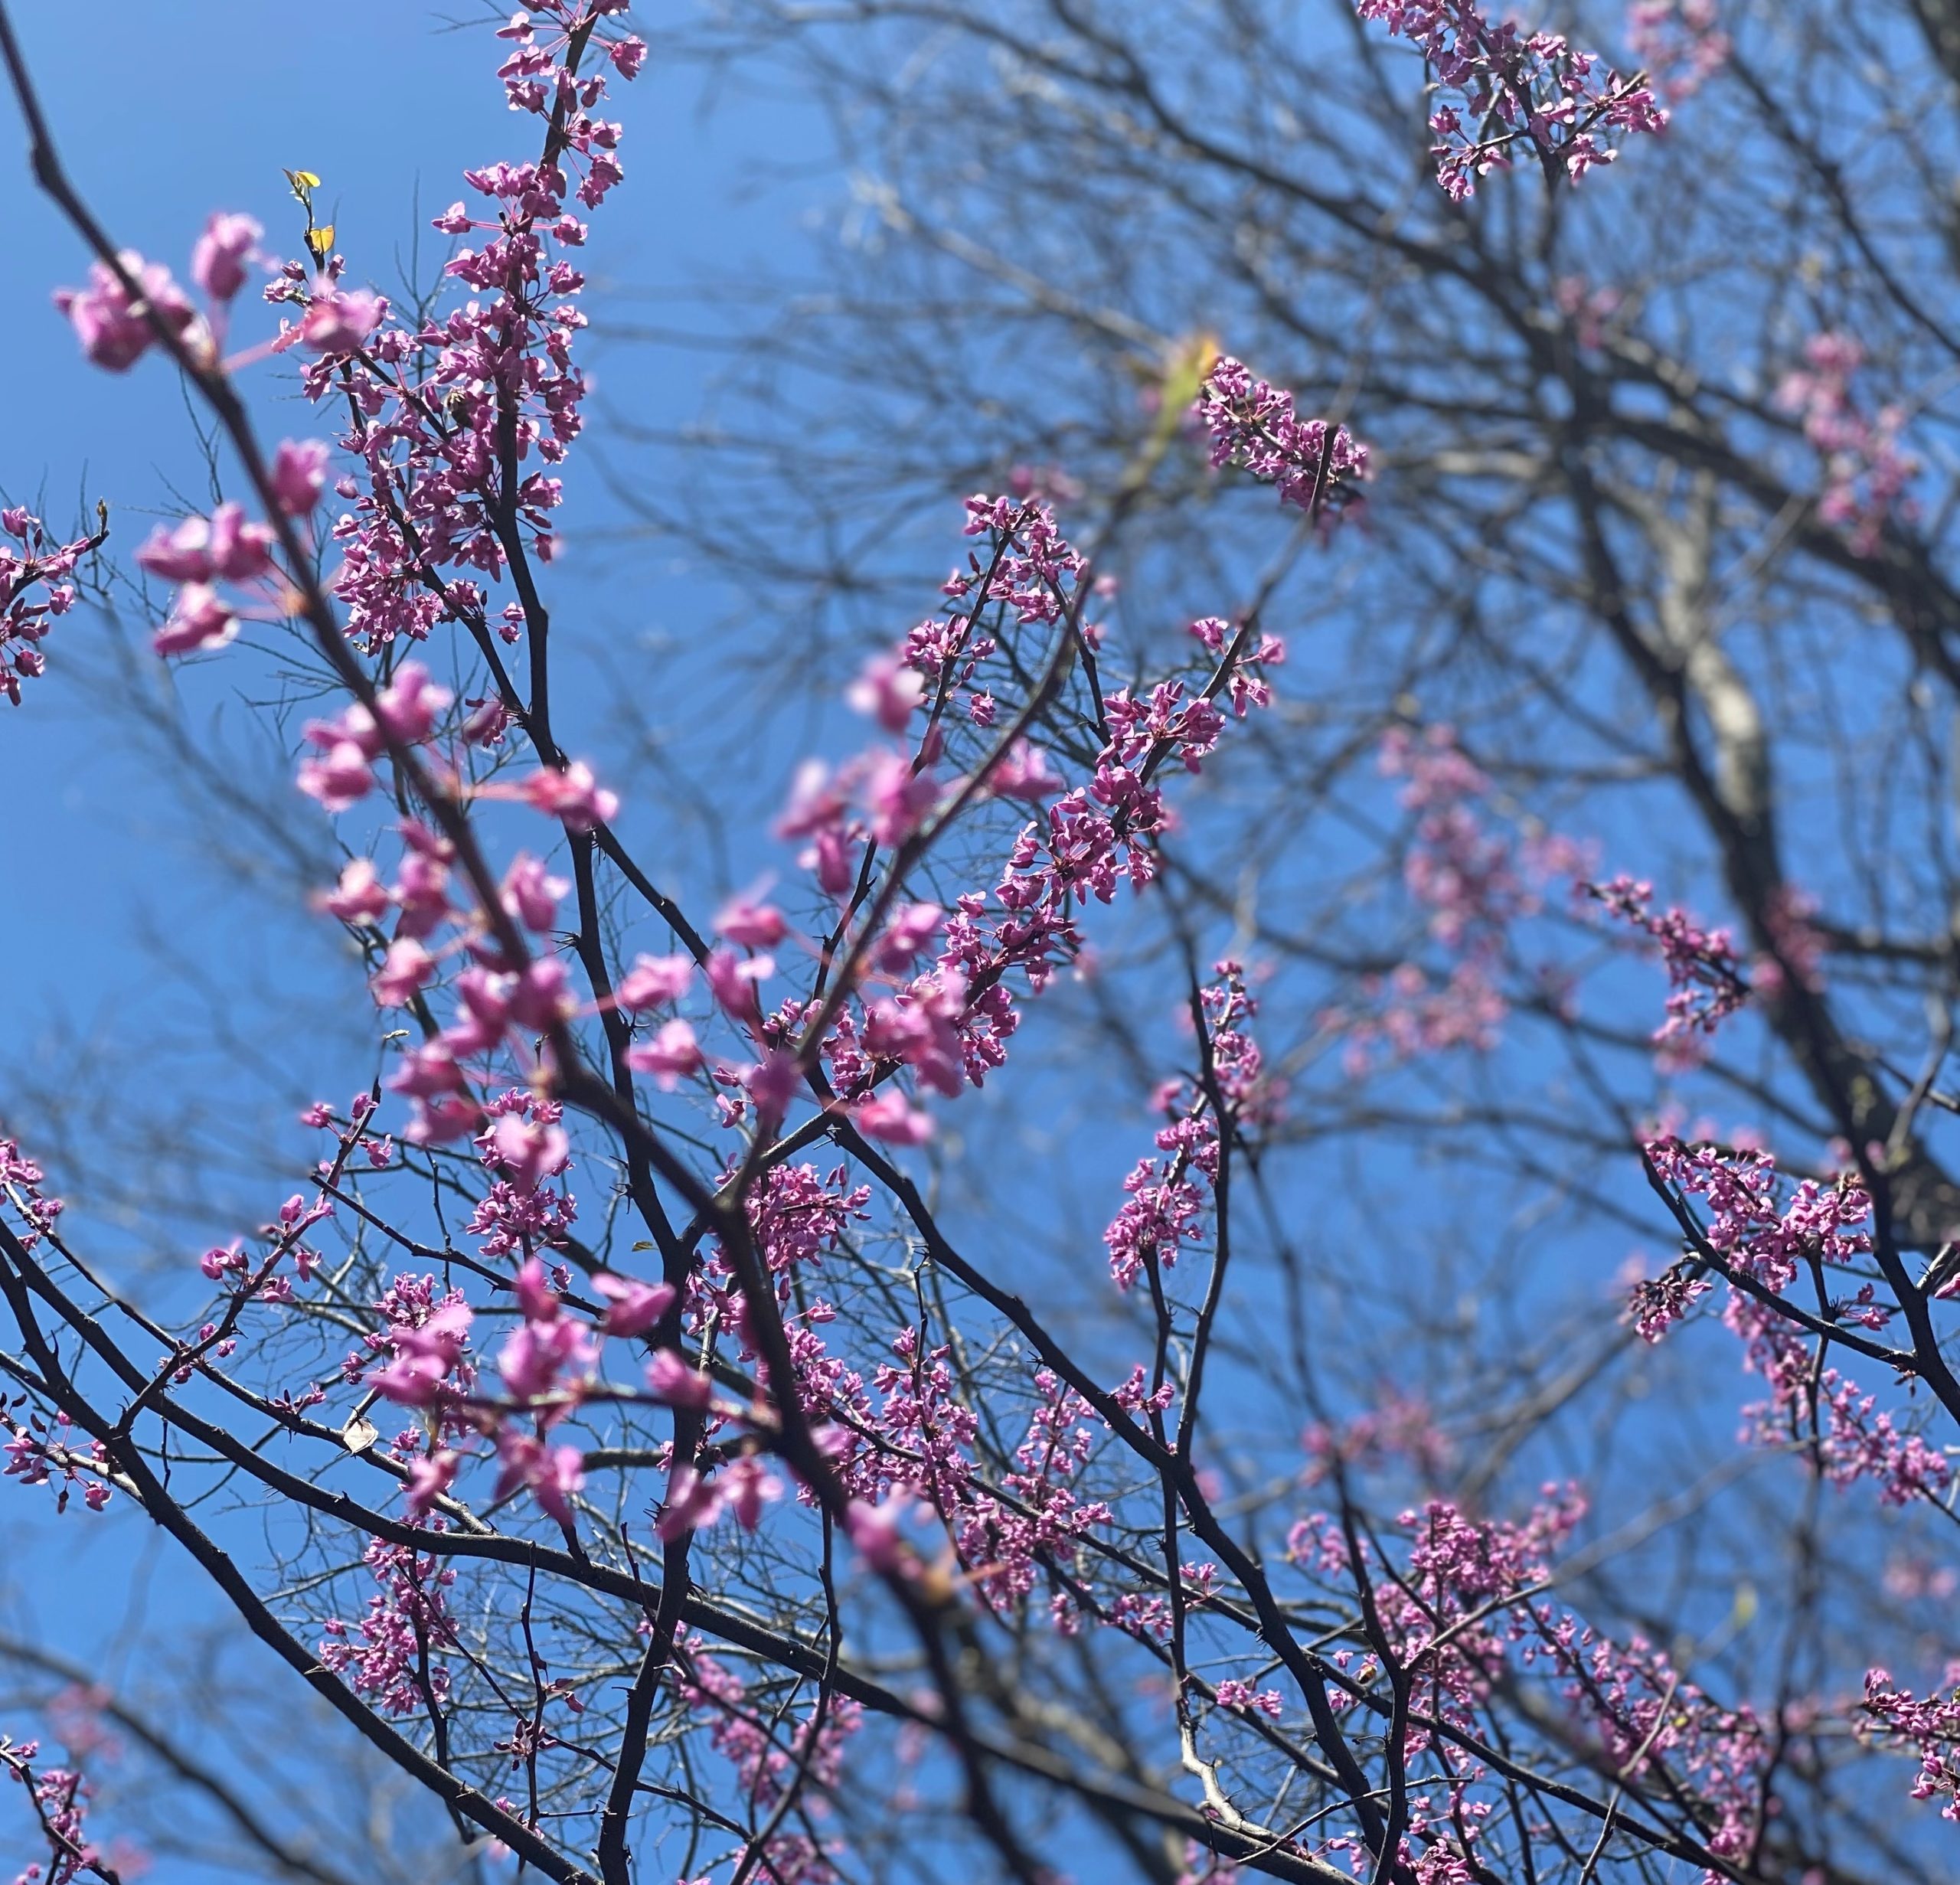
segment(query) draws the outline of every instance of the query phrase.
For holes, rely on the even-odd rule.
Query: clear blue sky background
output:
[[[290,250],[295,214],[281,167],[312,168],[354,274],[392,287],[421,214],[426,257],[443,243],[425,221],[459,194],[462,167],[523,154],[535,140],[503,105],[491,14],[397,0],[347,0],[333,8],[277,8],[247,0],[25,0],[12,10],[69,168],[118,240],[180,270],[210,209],[249,211]],[[292,900],[279,910],[237,893],[181,815],[166,769],[101,722],[94,703],[64,680],[63,650],[96,630],[78,613],[50,639],[51,671],[0,724],[8,884],[8,1028],[0,1045],[0,1122],[33,1141],[22,1096],[47,1088],[113,1091],[129,1109],[170,1109],[185,1102],[184,1059],[155,1050],[159,1037],[204,1024],[180,1004],[169,955],[205,965],[263,1021],[332,966],[332,939]],[[16,115],[0,102],[0,358],[8,363],[0,434],[0,490],[64,528],[107,498],[123,560],[178,490],[201,490],[197,444],[172,374],[154,359],[119,377],[87,367],[48,297],[84,272],[81,247],[29,182]],[[800,242],[809,191],[748,188],[755,168],[815,148],[815,118],[724,97],[710,116],[699,109],[698,76],[662,67],[658,15],[640,24],[656,51],[637,84],[615,87],[614,113],[626,121],[628,185],[596,221],[589,260],[597,301],[611,288],[669,293]],[[139,1584],[149,1626],[189,1625],[208,1610],[136,1519],[51,1521],[45,1495],[0,1485],[0,1618],[8,1627],[41,1632],[117,1682],[137,1672],[134,1634],[119,1629]],[[616,586],[575,530],[571,554],[554,576],[560,614],[606,636],[665,635],[714,614],[724,600],[669,563],[653,582]],[[643,348],[602,363],[603,397],[639,417],[678,422],[699,403],[699,360]],[[322,430],[270,371],[252,381],[262,427],[272,436]],[[247,1100],[289,1119],[288,1081],[336,1090],[331,1048],[323,1069],[276,1068]],[[572,479],[573,513],[590,528],[609,513],[590,462]],[[586,668],[560,717],[603,718],[596,670]],[[121,1225],[138,1248],[158,1241],[137,1211]],[[155,1877],[198,1885],[209,1875],[167,1862]],[[10,1821],[0,1817],[0,1871],[12,1872]],[[270,1685],[292,1680],[260,1658]],[[268,319],[247,309],[241,334]]]

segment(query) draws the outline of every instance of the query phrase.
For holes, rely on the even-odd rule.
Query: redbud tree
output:
[[[74,1236],[30,1117],[0,1139],[6,1477],[80,1527],[132,1508],[313,1698],[449,1823],[463,1865],[578,1882],[800,1885],[970,1870],[1001,1878],[1822,1880],[1937,1875],[1960,1798],[1960,1700],[1939,1656],[1908,1668],[1804,1648],[1826,1628],[1816,1583],[1767,1575],[1726,1613],[1598,1575],[1746,1472],[1779,1474],[1815,1551],[1821,1501],[1951,1549],[1950,1186],[1936,1161],[1950,1011],[1841,994],[1828,920],[1793,880],[1756,883],[1746,934],[1670,889],[1664,834],[1542,817],[1450,724],[1407,704],[1366,743],[1376,786],[1337,840],[1233,797],[1234,750],[1284,741],[1290,678],[1329,652],[1289,632],[1286,577],[1370,557],[1395,489],[1341,398],[1310,403],[1206,335],[1159,350],[1144,423],[1092,496],[1059,468],[1008,479],[944,518],[952,571],[859,655],[802,677],[840,710],[753,841],[773,880],[705,898],[553,700],[553,569],[585,414],[583,263],[630,191],[611,103],[651,56],[617,0],[545,0],[475,42],[512,109],[510,148],[460,172],[440,294],[397,307],[317,215],[320,178],[295,171],[288,227],[197,204],[164,260],[123,246],[69,179],[56,118],[0,8],[0,47],[35,175],[93,256],[55,308],[104,373],[174,372],[217,444],[227,496],[122,545],[110,511],[67,531],[20,508],[0,512],[0,646],[16,711],[59,688],[88,573],[122,554],[171,597],[150,629],[154,658],[221,671],[283,635],[332,680],[289,756],[292,812],[329,822],[345,861],[312,900],[365,959],[345,998],[373,1028],[372,1083],[306,1109],[310,1149],[162,1290],[133,1287]],[[1619,1458],[1527,1436],[1578,1392],[1553,1380],[1499,1447],[1546,1471],[1459,1470],[1472,1419],[1439,1417],[1419,1346],[1377,1338],[1364,1397],[1332,1350],[1354,1337],[1321,1292],[1370,1288],[1368,1250],[1325,1248],[1337,1213],[1282,1174],[1315,1068],[1352,1083],[1485,1055],[1533,1002],[1575,1045],[1759,1099],[1767,1125],[1618,1106],[1597,1153],[1658,1257],[1606,1250],[1576,1328],[1523,1290],[1510,1308],[1614,1367],[1691,1341],[1721,1363],[1729,1426],[1718,1453],[1628,1505]],[[1728,55],[1703,5],[1638,9],[1656,74],[1476,8],[1360,0],[1350,24],[1416,74],[1423,185],[1450,214],[1500,196],[1520,218],[1617,185]],[[962,1119],[986,1106],[1032,1134],[1061,1096],[1037,1044],[1097,987],[1143,1012],[1124,1167],[1032,1269],[1001,1231],[1043,1212],[1042,1176],[1005,1156],[957,1181]],[[1916,499],[1908,413],[1870,402],[1854,340],[1818,331],[1777,395],[1817,462],[1787,521],[1858,565],[1893,555]],[[1197,889],[1290,838],[1292,867],[1370,876],[1398,907],[1344,998],[1301,1011],[1243,910]],[[0,1727],[31,1880],[134,1876],[91,1809],[89,1732],[59,1717]],[[1177,477],[1251,499],[1213,545],[1211,606],[1129,637],[1126,547]],[[1766,1611],[1788,1654],[1754,1667],[1728,1653]],[[1751,1062],[1794,1057],[1811,1083],[1800,1109]],[[1149,923],[1167,939],[1138,978],[1120,952]],[[278,386],[296,387],[312,423],[267,422]],[[1683,653],[1719,706],[1720,647]],[[194,1785],[200,1733],[163,1730]],[[261,1869],[302,1870],[268,1834]]]

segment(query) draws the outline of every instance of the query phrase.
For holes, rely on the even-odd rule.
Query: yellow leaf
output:
[[[1217,335],[1207,331],[1200,331],[1183,338],[1174,346],[1165,361],[1162,385],[1164,397],[1162,411],[1181,420],[1184,410],[1196,400],[1208,374],[1221,354]]]
[[[323,264],[332,252],[335,226],[331,223],[308,230],[306,235],[307,244],[318,260]]]
[[[322,179],[317,174],[305,170],[295,171],[288,169],[283,172],[289,181],[293,194],[303,207],[309,204],[312,191],[321,187]]]

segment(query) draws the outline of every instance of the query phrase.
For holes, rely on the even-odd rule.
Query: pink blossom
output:
[[[782,1496],[783,1483],[758,1460],[746,1457],[728,1462],[710,1479],[705,1479],[691,1467],[678,1466],[672,1475],[666,1507],[655,1528],[662,1541],[670,1541],[686,1532],[711,1527],[724,1511],[732,1512],[742,1527],[753,1531],[760,1523],[763,1504]]]
[[[707,1406],[713,1396],[713,1384],[710,1377],[693,1368],[674,1350],[658,1349],[646,1366],[645,1376],[650,1393],[659,1401],[675,1406],[698,1409]]]
[[[123,250],[118,257],[124,273],[136,283],[142,298],[132,301],[115,272],[98,260],[90,264],[89,286],[81,290],[63,289],[54,296],[57,306],[68,316],[90,361],[114,372],[128,370],[156,338],[149,318],[152,315],[171,331],[181,335],[195,321],[194,311],[162,263],[147,263],[133,250]]]
[[[369,291],[358,289],[345,291],[325,290],[316,295],[301,322],[299,335],[304,345],[328,357],[348,354],[360,348],[380,325],[386,310],[386,303]]]
[[[570,987],[569,974],[564,962],[554,956],[543,956],[531,962],[511,981],[507,992],[509,1016],[519,1026],[541,1034],[571,1018],[577,1012],[578,1001]]]
[[[245,263],[264,233],[261,225],[250,216],[235,213],[214,212],[193,250],[191,268],[191,277],[202,292],[214,302],[229,302],[241,290],[247,279]]]
[[[627,1063],[633,1070],[652,1075],[662,1091],[673,1091],[681,1079],[697,1070],[704,1062],[693,1027],[684,1020],[674,1019],[665,1023],[649,1041],[635,1044],[628,1050]]]
[[[687,992],[692,982],[695,966],[691,959],[681,954],[658,957],[642,953],[619,982],[616,994],[619,1007],[636,1011],[678,1001]]]
[[[1060,792],[1065,782],[1051,766],[1046,754],[1024,738],[1018,738],[988,774],[987,786],[995,795],[1004,799],[1029,800],[1038,803]]]
[[[746,1072],[743,1083],[760,1113],[770,1119],[779,1119],[793,1099],[802,1082],[801,1071],[795,1054],[771,1050]]]
[[[542,861],[527,853],[518,852],[508,867],[501,890],[503,907],[512,918],[536,934],[549,933],[557,925],[557,905],[570,889],[569,881],[550,874]]]
[[[907,971],[918,956],[927,949],[944,921],[946,913],[939,905],[928,903],[912,903],[895,911],[877,942],[873,955],[875,965],[882,973],[897,974]]]
[[[746,1456],[728,1463],[720,1473],[724,1505],[744,1530],[753,1531],[760,1524],[764,1504],[780,1499],[786,1488],[782,1479],[768,1469],[760,1459]]]
[[[755,986],[774,975],[776,965],[772,957],[762,955],[743,959],[729,949],[713,950],[704,968],[705,976],[717,1001],[729,1014],[742,1021],[759,1019],[759,1005]]]
[[[869,1568],[880,1574],[890,1575],[903,1569],[906,1560],[900,1525],[907,1501],[896,1495],[881,1506],[864,1500],[851,1500],[846,1513],[845,1527],[852,1543]]]
[[[790,796],[775,827],[779,836],[789,837],[804,836],[834,827],[844,815],[847,802],[838,782],[834,779],[830,768],[820,760],[808,759],[800,764],[792,779]]]
[[[152,635],[152,645],[155,652],[166,657],[224,646],[237,635],[239,622],[213,589],[201,582],[186,583],[179,592],[171,618]]]
[[[596,1352],[589,1328],[569,1316],[544,1320],[528,1320],[510,1333],[498,1352],[498,1367],[508,1392],[517,1401],[528,1403],[551,1393],[563,1374],[583,1378],[595,1363]]]
[[[630,80],[635,78],[643,67],[648,50],[645,42],[636,36],[629,35],[606,45],[607,55],[623,78]]]
[[[1241,362],[1226,356],[1216,361],[1207,377],[1195,410],[1210,433],[1213,466],[1241,465],[1256,479],[1276,485],[1283,501],[1315,515],[1338,512],[1352,501],[1351,485],[1369,477],[1369,450],[1343,426],[1330,427],[1325,420],[1298,419],[1292,394],[1253,375]]]
[[[1622,874],[1604,886],[1586,884],[1581,887],[1615,917],[1647,933],[1658,946],[1672,990],[1666,1001],[1667,1018],[1653,1037],[1663,1046],[1699,1034],[1713,1034],[1724,1020],[1742,1008],[1752,993],[1735,957],[1730,933],[1725,928],[1706,929],[1677,906],[1657,916],[1651,913],[1652,886]]]
[[[561,1525],[570,1527],[574,1522],[573,1498],[584,1485],[583,1457],[577,1447],[565,1446],[548,1449],[539,1439],[507,1428],[498,1444],[501,1468],[493,1494],[500,1501],[521,1487],[529,1488],[541,1508]]]
[[[617,815],[619,803],[616,795],[599,786],[589,765],[576,760],[561,770],[548,767],[531,775],[524,783],[521,793],[525,802],[544,815],[558,818],[572,831],[582,832],[610,821]]]
[[[348,809],[375,788],[376,781],[369,762],[369,754],[357,740],[334,736],[329,730],[308,730],[319,751],[302,762],[296,776],[299,790],[318,801],[330,813]]]
[[[329,446],[322,440],[284,440],[278,446],[270,471],[270,481],[276,502],[286,515],[296,517],[309,515],[318,505],[323,493],[330,455]]]
[[[662,1542],[670,1542],[688,1532],[711,1525],[721,1512],[724,1497],[719,1484],[700,1475],[691,1467],[680,1465],[673,1470],[665,1506],[654,1529]]]
[[[406,1506],[412,1519],[425,1517],[453,1485],[460,1458],[454,1451],[446,1449],[431,1455],[416,1455],[408,1462]]]
[[[924,678],[890,655],[876,656],[846,691],[847,703],[857,711],[874,717],[887,733],[903,733],[924,696]]]
[[[608,1335],[627,1338],[650,1332],[675,1300],[675,1290],[666,1282],[650,1285],[602,1270],[591,1278],[592,1289],[609,1302],[602,1325]]]
[[[375,716],[381,727],[394,740],[405,744],[419,743],[430,739],[439,714],[453,698],[449,691],[433,684],[426,670],[416,662],[403,662],[390,682],[376,697]]]
[[[939,786],[929,769],[915,769],[913,762],[900,752],[887,750],[872,755],[864,773],[864,802],[871,815],[872,835],[878,844],[889,847],[900,844],[924,823],[939,801]]]
[[[753,893],[745,893],[730,899],[716,913],[714,923],[717,933],[740,947],[769,949],[783,939],[788,933],[788,925],[781,912],[772,905],[756,900]]]
[[[570,1159],[570,1142],[564,1129],[505,1113],[497,1119],[492,1129],[492,1148],[498,1163],[520,1193],[535,1191],[545,1177],[563,1171]]]
[[[550,1286],[543,1262],[534,1255],[526,1260],[513,1279],[512,1289],[521,1312],[527,1322],[548,1321],[557,1318],[562,1306],[562,1299]]]
[[[1573,48],[1563,36],[1493,21],[1473,0],[1355,0],[1361,18],[1381,23],[1419,48],[1442,89],[1460,94],[1464,109],[1440,103],[1429,116],[1438,181],[1454,201],[1474,194],[1475,178],[1508,165],[1513,144],[1558,158],[1576,182],[1592,165],[1612,162],[1617,153],[1596,134],[1599,126],[1634,134],[1663,130],[1668,117],[1646,83],[1623,80],[1595,54]]]
[[[388,1367],[368,1377],[368,1384],[387,1399],[404,1405],[424,1407],[434,1404],[447,1390],[447,1377],[458,1365],[467,1341],[472,1315],[466,1305],[453,1301],[430,1311],[421,1322],[400,1326],[390,1331],[384,1338],[394,1353]]]
[[[232,580],[247,580],[263,574],[270,567],[273,534],[265,525],[245,522],[241,506],[230,502],[220,505],[209,518],[190,517],[168,531],[159,526],[136,551],[135,560],[147,573],[171,581],[207,583],[214,576]]]
[[[1729,35],[1720,29],[1716,0],[1635,0],[1627,11],[1627,39],[1629,49],[1652,77],[1663,96],[1674,103],[1690,96],[1728,62],[1732,48]]]
[[[420,942],[403,938],[391,943],[381,967],[371,979],[370,985],[377,1002],[382,1006],[405,1006],[431,979],[434,972],[434,960]]]
[[[387,1082],[390,1090],[418,1099],[430,1099],[462,1090],[464,1078],[449,1045],[439,1041],[423,1043],[404,1054],[400,1066]]]
[[[889,1088],[858,1105],[852,1115],[858,1127],[868,1137],[900,1145],[916,1145],[925,1142],[933,1135],[933,1126],[930,1116],[912,1105],[903,1093],[895,1088]]]

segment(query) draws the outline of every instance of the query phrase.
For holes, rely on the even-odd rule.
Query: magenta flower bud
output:
[[[561,1127],[525,1120],[513,1114],[504,1114],[496,1120],[491,1131],[491,1148],[497,1162],[519,1194],[528,1194],[536,1191],[544,1178],[563,1171],[570,1159],[570,1139]]]
[[[230,581],[248,581],[262,575],[270,567],[273,537],[270,530],[263,524],[246,521],[242,508],[235,501],[220,505],[209,519],[207,545],[210,563],[215,573]]]
[[[504,908],[512,917],[535,933],[544,934],[555,926],[557,904],[570,888],[569,882],[548,874],[541,860],[520,852],[508,867],[501,888]]]
[[[671,1350],[661,1348],[648,1364],[645,1373],[649,1390],[656,1399],[674,1406],[700,1409],[707,1406],[713,1394],[713,1384],[709,1377],[689,1366],[681,1356]]]
[[[607,1272],[599,1272],[591,1278],[592,1289],[609,1302],[603,1324],[606,1334],[627,1338],[650,1332],[675,1299],[676,1292],[667,1283],[648,1285]]]
[[[426,670],[418,663],[409,661],[400,666],[390,684],[380,693],[376,704],[380,724],[395,739],[407,743],[417,743],[427,740],[433,731],[436,717],[452,697],[448,691],[433,684]]]
[[[238,622],[214,591],[203,582],[189,582],[181,590],[171,618],[152,636],[152,646],[156,653],[167,657],[224,646],[236,637]]]
[[[281,510],[292,516],[309,515],[318,503],[324,489],[330,449],[323,441],[284,441],[278,446],[270,475],[274,498]]]
[[[365,290],[328,291],[315,296],[301,323],[299,335],[303,344],[324,355],[350,353],[361,348],[381,324],[387,305],[380,298]]]
[[[924,701],[925,682],[920,673],[905,667],[898,658],[887,655],[875,657],[846,691],[845,699],[852,709],[874,718],[887,733],[903,733],[914,711]]]
[[[180,583],[207,582],[215,573],[210,551],[211,526],[208,519],[194,517],[185,519],[172,531],[158,525],[135,553],[135,561],[145,572],[165,580]]]
[[[371,979],[370,987],[377,1003],[384,1007],[407,1005],[432,978],[434,971],[434,959],[418,941],[400,939],[390,946],[382,966]]]
[[[715,914],[714,929],[727,940],[744,948],[771,948],[781,941],[788,933],[788,925],[781,912],[771,905],[756,901],[752,893],[733,897]]]
[[[651,1041],[634,1045],[627,1053],[628,1064],[634,1071],[649,1073],[662,1091],[673,1091],[681,1079],[697,1070],[704,1063],[693,1028],[684,1021],[676,1019],[664,1024]]]
[[[228,302],[240,291],[247,279],[244,263],[263,233],[261,225],[252,217],[237,213],[214,212],[192,251],[191,277],[203,293],[214,302]]]
[[[540,812],[561,820],[569,831],[580,832],[592,830],[598,824],[610,822],[617,814],[619,802],[616,794],[599,786],[589,765],[576,760],[561,770],[548,767],[530,776],[521,789],[524,800]]]
[[[433,1455],[419,1456],[410,1460],[405,1504],[411,1518],[423,1517],[453,1485],[459,1458],[452,1450],[444,1449]]]
[[[138,360],[156,338],[149,316],[152,313],[171,331],[181,334],[196,319],[194,310],[162,264],[148,263],[134,250],[122,250],[119,257],[123,270],[139,286],[141,298],[132,300],[115,272],[99,261],[90,265],[89,287],[79,290],[62,289],[54,297],[57,306],[70,319],[89,360],[110,371],[124,371]]]
[[[868,1137],[899,1145],[921,1145],[931,1137],[934,1128],[930,1116],[912,1106],[903,1094],[895,1089],[889,1089],[858,1106],[853,1115],[857,1125]]]
[[[691,987],[695,969],[691,959],[682,955],[657,957],[644,954],[639,956],[617,986],[616,998],[619,1007],[635,1011],[660,1005],[679,999]]]

